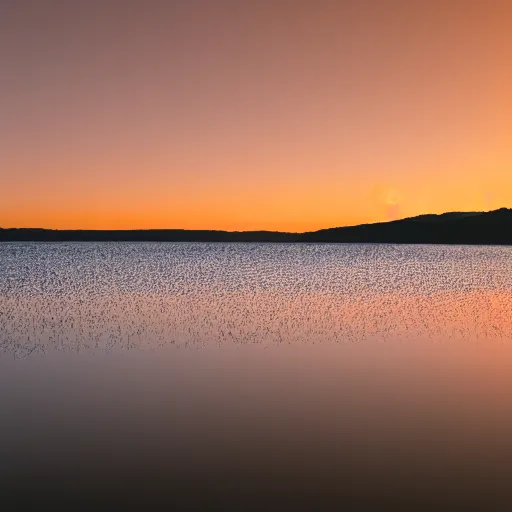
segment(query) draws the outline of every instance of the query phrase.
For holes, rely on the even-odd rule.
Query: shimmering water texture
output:
[[[68,510],[96,494],[99,500],[87,510],[96,510],[104,495],[124,498],[130,506],[138,496],[143,511],[165,497],[173,510],[188,510],[192,499],[203,501],[202,511],[236,501],[236,509],[283,510],[276,500],[293,498],[297,511],[308,502],[308,510],[332,510],[318,504],[336,499],[347,504],[344,510],[364,510],[353,503],[377,502],[370,510],[470,510],[512,510],[509,477],[512,467],[512,407],[512,249],[504,247],[407,246],[380,245],[112,244],[0,244],[0,498],[15,511],[21,498],[33,509],[54,509],[56,501],[66,495]],[[397,509],[404,496],[416,505]]]
[[[49,351],[88,351],[152,349],[169,344],[196,348],[214,344],[294,344],[332,342],[342,343],[431,341],[437,343],[490,341],[509,341],[512,337],[512,249],[500,247],[418,246],[368,245],[126,244],[4,244],[0,246],[0,351],[18,358]]]

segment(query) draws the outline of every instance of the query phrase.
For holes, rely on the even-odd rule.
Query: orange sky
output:
[[[383,220],[429,212],[491,209],[512,204],[512,2],[505,0],[293,0],[201,0],[72,2],[55,0],[0,2],[0,227],[104,228],[181,228],[305,230]]]

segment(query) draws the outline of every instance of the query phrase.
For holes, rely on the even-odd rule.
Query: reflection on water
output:
[[[443,246],[243,244],[4,244],[0,246],[0,454],[0,476],[11,499],[30,488],[38,497],[46,490],[120,490],[121,495],[145,491],[154,498],[162,491],[176,499],[225,495],[258,496],[314,498],[341,495],[357,499],[408,494],[428,498],[448,494],[476,499],[476,493],[487,492],[486,499],[504,499],[510,449],[512,378],[512,249],[501,247],[453,247]]]
[[[512,302],[512,249],[497,247],[398,246],[388,245],[109,244],[3,244],[0,250],[0,350],[17,358],[53,350],[76,351],[141,348],[155,348],[170,344],[181,346],[204,346],[224,343],[253,344],[341,342],[429,340],[433,342],[466,341],[508,341],[512,332],[511,306]]]

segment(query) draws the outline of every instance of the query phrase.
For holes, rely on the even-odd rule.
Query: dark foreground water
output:
[[[508,510],[512,457],[512,248],[378,245],[106,244],[0,244],[0,498],[12,511],[33,504],[35,511],[65,501],[71,511],[82,505],[109,505],[118,499],[145,509],[164,503],[182,509],[197,505],[238,505],[241,510],[277,508],[290,504],[316,509],[332,501],[342,502],[352,509],[400,503],[444,511],[463,504],[482,510]]]

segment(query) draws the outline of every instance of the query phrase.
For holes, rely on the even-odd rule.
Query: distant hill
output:
[[[77,241],[150,242],[170,241],[179,242],[279,242],[296,241],[298,235],[294,234],[266,231],[258,231],[236,232],[208,230],[187,230],[179,229],[157,230],[54,230],[29,228],[15,229],[0,229],[0,241],[56,241],[73,242]]]
[[[302,241],[312,242],[391,243],[468,244],[512,244],[512,209],[503,208],[489,212],[452,212],[439,215],[425,215],[389,222],[328,229],[302,234]]]
[[[27,229],[0,229],[0,242],[13,241],[57,242],[102,241],[151,242],[292,242],[317,243],[403,243],[426,244],[471,244],[512,245],[512,209],[503,208],[498,210],[487,212],[450,212],[439,215],[429,214],[388,222],[324,229],[318,231],[302,233],[289,233],[265,231],[232,232],[222,231],[173,229],[169,230],[52,230],[31,228]]]

